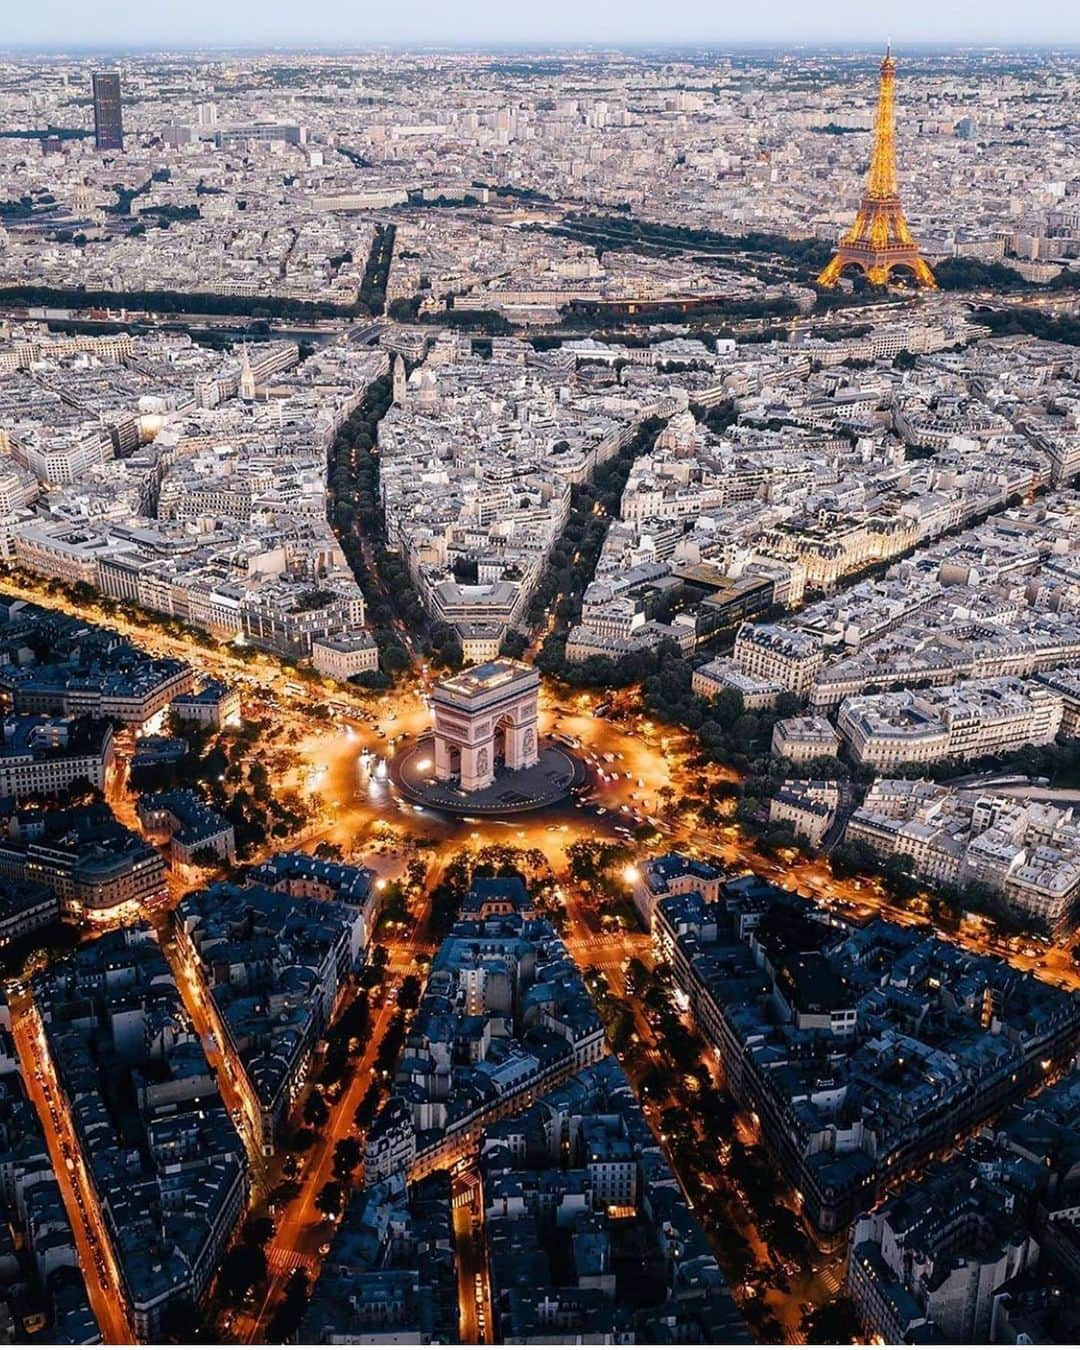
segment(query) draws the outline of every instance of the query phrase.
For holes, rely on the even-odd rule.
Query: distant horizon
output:
[[[185,55],[206,54],[257,56],[280,53],[285,55],[360,56],[378,52],[398,54],[517,54],[535,56],[559,54],[685,55],[707,53],[762,52],[801,55],[835,54],[875,56],[883,53],[886,40],[817,41],[743,38],[739,39],[631,40],[617,42],[529,39],[514,40],[435,41],[376,39],[367,42],[267,40],[260,42],[179,40],[127,42],[109,41],[53,43],[28,41],[0,44],[0,57],[57,57]],[[1080,54],[1080,40],[1048,39],[1030,41],[940,39],[902,42],[892,39],[892,53],[897,56],[972,53],[1036,54],[1041,53]]]
[[[191,0],[183,7],[160,8],[140,0],[109,0],[90,14],[83,0],[42,0],[36,5],[18,7],[7,17],[0,52],[31,51],[47,54],[83,51],[243,50],[354,51],[377,49],[525,50],[598,48],[604,50],[812,46],[815,50],[883,45],[890,37],[899,48],[984,47],[1015,49],[1080,48],[1080,36],[1057,0],[1030,0],[1021,10],[997,0],[964,0],[949,8],[929,0],[911,0],[902,10],[877,12],[854,0],[835,0],[827,9],[811,8],[796,0],[777,0],[766,13],[732,5],[718,9],[699,0],[689,0],[672,13],[644,0],[597,0],[589,7],[566,0],[548,0],[541,11],[508,7],[499,0],[396,0],[392,7],[357,9],[340,0],[311,0],[303,8],[280,0],[235,0],[227,8],[207,0]]]

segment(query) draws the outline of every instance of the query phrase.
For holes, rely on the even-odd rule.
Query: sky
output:
[[[1080,23],[1072,0],[946,0],[904,0],[903,5],[874,5],[864,0],[772,0],[766,6],[728,0],[684,0],[674,8],[651,0],[542,0],[327,0],[95,0],[7,0],[0,38],[0,48],[25,45],[62,49],[109,46],[338,45],[355,48],[374,43],[599,43],[609,47],[639,43],[865,43],[876,46],[890,36],[895,45],[942,42],[1027,44],[1080,42]]]

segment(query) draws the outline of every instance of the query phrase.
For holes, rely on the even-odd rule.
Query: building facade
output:
[[[94,72],[92,78],[93,107],[94,113],[95,145],[98,150],[123,150],[123,134],[121,80],[119,72]]]
[[[507,769],[514,770],[535,766],[539,755],[537,731],[539,672],[518,662],[502,660],[479,666],[438,682],[432,694],[435,744],[435,776],[441,783],[457,778],[465,792],[483,790],[494,781],[497,762],[501,759]]]

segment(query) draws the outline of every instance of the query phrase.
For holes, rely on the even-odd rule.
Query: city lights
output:
[[[973,15],[962,46],[858,44],[868,17],[815,16],[815,43],[581,45],[493,48],[449,2],[425,48],[301,45],[220,49],[179,9],[145,50],[146,11],[108,60],[108,12],[0,58],[0,247],[9,284],[0,305],[0,1035],[5,1239],[0,1328],[43,1343],[959,1343],[1068,1342],[1080,1315],[1070,1282],[1080,1035],[1080,819],[1075,798],[1080,708],[1079,154],[1074,131],[1080,61],[1068,42],[1032,47],[1038,15],[1013,14],[1014,46]],[[32,6],[11,23],[48,26]]]

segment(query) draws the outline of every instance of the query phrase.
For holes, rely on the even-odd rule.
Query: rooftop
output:
[[[539,677],[535,669],[522,663],[509,660],[495,660],[472,667],[458,674],[439,681],[435,687],[435,697],[444,692],[458,698],[471,699],[507,688],[517,682],[539,683]]]

